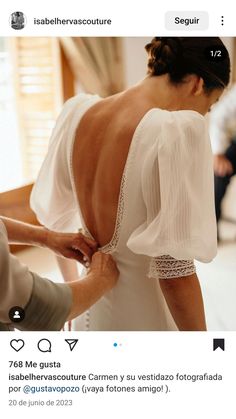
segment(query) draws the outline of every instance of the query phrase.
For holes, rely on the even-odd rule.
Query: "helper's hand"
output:
[[[233,167],[231,163],[226,157],[225,155],[221,155],[219,154],[214,156],[214,171],[217,176],[224,177],[233,173]]]
[[[87,310],[93,305],[107,292],[111,290],[116,284],[119,276],[119,272],[111,255],[105,254],[101,252],[96,252],[92,257],[90,267],[84,276],[80,280],[69,282],[66,284],[70,287],[72,294],[72,305],[67,320],[70,320],[80,315]]]
[[[92,274],[96,281],[98,282],[98,281],[104,285],[104,289],[107,291],[114,287],[117,282],[119,276],[119,272],[115,263],[111,255],[102,253],[103,252],[96,252],[92,257],[92,261],[90,265],[90,267],[88,271],[88,274]]]
[[[54,251],[58,255],[67,258],[76,260],[86,266],[91,260],[92,256],[96,251],[98,246],[96,242],[80,233],[72,234],[74,233],[60,233],[51,231],[47,231],[47,239],[46,243],[47,247]]]

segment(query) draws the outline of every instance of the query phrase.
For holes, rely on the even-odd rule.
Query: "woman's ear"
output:
[[[204,91],[204,80],[201,78],[203,77],[195,76],[195,82],[193,86],[193,95],[196,96],[201,96]]]
[[[201,95],[204,91],[204,82],[202,78],[194,74],[189,74],[191,75],[187,75],[184,80],[185,82],[185,90],[187,87],[188,94],[191,96],[201,96]]]

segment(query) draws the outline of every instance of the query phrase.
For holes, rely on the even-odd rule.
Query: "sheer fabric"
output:
[[[142,176],[142,193],[146,208],[146,219],[131,235],[128,242],[128,247],[136,253],[143,253],[152,257],[164,255],[169,255],[177,259],[194,259],[204,262],[210,262],[216,254],[216,225],[214,203],[213,172],[213,160],[209,138],[204,118],[199,114],[193,111],[185,111],[171,112],[155,110],[150,114],[149,123],[149,135],[152,135],[152,141],[149,140],[149,146],[143,159]]]
[[[30,201],[32,209],[34,210],[40,223],[44,225],[48,228],[57,231],[72,232],[76,232],[81,225],[76,198],[73,187],[73,182],[71,170],[71,155],[78,119],[83,112],[93,103],[99,98],[93,95],[82,94],[67,101],[64,106],[61,113],[58,118],[50,140],[48,152],[32,192]]]

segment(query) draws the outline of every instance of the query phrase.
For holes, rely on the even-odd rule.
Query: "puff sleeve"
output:
[[[147,255],[153,258],[166,255],[178,260],[198,260],[202,262],[210,262],[216,254],[217,247],[215,210],[214,205],[214,185],[212,153],[206,122],[201,115],[193,111],[184,111],[172,112],[162,111],[162,120],[155,139],[151,144],[145,156],[142,169],[142,190],[143,198],[146,208],[146,219],[130,236],[127,245],[134,253]]]
[[[40,223],[50,229],[63,232],[76,232],[81,225],[77,203],[75,194],[73,190],[73,184],[71,172],[71,164],[70,160],[74,137],[78,121],[78,110],[80,110],[80,105],[90,96],[85,94],[80,94],[66,102],[58,118],[50,140],[48,152],[42,166],[37,180],[33,188],[30,201],[31,207],[35,213]]]

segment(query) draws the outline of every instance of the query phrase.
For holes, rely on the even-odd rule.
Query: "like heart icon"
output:
[[[17,352],[19,351],[24,347],[25,343],[22,339],[14,339],[10,341],[10,346]]]

